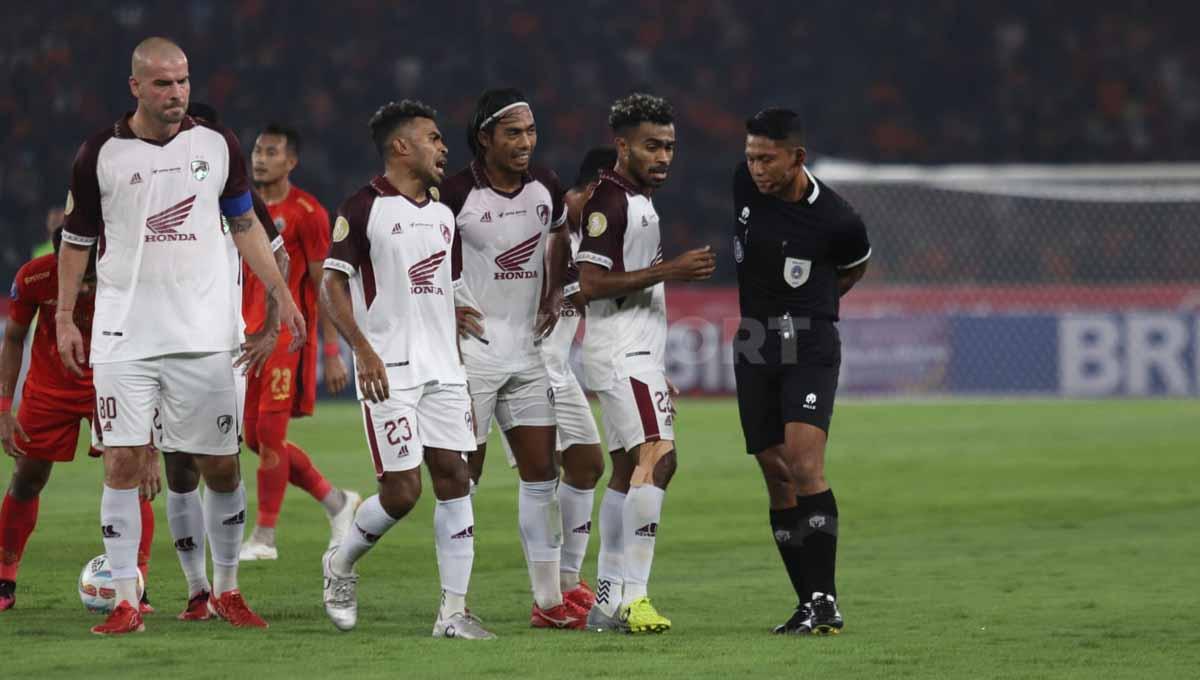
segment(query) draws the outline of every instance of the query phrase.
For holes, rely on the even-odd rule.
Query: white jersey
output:
[[[533,166],[524,178],[522,186],[512,194],[494,189],[481,166],[473,161],[470,166],[444,182],[440,188],[440,200],[453,211],[461,243],[462,278],[483,315],[484,339],[466,338],[462,343],[463,357],[471,374],[505,374],[519,372],[540,364],[541,359],[534,335],[536,317],[546,277],[543,264],[547,233],[564,226],[566,218],[562,188],[553,172]]]
[[[541,343],[541,354],[552,385],[557,387],[576,380],[569,365],[571,349],[582,318],[582,313],[566,298],[579,290],[576,271],[573,275],[568,273],[568,282],[564,289],[564,295],[558,321],[554,329]],[[580,232],[572,229],[569,233],[571,252],[571,269],[575,270],[574,260],[578,252],[582,237]]]
[[[143,359],[171,354],[233,351],[239,343],[240,300],[235,259],[230,257],[228,230],[221,216],[239,216],[251,210],[252,204],[243,154],[235,136],[223,128],[185,117],[177,134],[165,142],[138,139],[129,126],[129,115],[87,140],[76,155],[66,206],[65,242],[82,246],[97,246],[97,292],[90,358],[93,364]]]
[[[356,322],[385,365],[390,389],[409,389],[432,383],[466,384],[466,376],[458,354],[453,289],[458,282],[457,272],[452,272],[451,247],[455,237],[453,215],[445,205],[430,199],[418,204],[398,192],[384,176],[378,176],[339,207],[332,234],[330,254],[323,267],[348,274]],[[359,400],[365,398],[359,386]]]
[[[609,389],[615,379],[642,373],[664,370],[667,321],[664,284],[660,283],[619,298],[591,300],[588,305],[588,329],[583,345],[585,377],[589,388],[595,390]],[[600,173],[600,181],[584,208],[583,239],[576,259],[577,263],[589,263],[614,271],[636,271],[646,269],[662,261],[659,218],[650,198],[614,171],[605,170]]]

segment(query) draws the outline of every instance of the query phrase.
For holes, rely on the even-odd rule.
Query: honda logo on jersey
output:
[[[412,294],[435,294],[440,295],[444,294],[442,288],[434,285],[434,278],[436,273],[446,256],[446,250],[435,253],[411,266],[408,271]]]
[[[149,231],[145,236],[145,242],[152,242],[197,241],[196,235],[192,233],[179,233],[176,229],[185,223],[195,202],[196,196],[194,195],[146,218],[146,226]]]
[[[510,248],[499,255],[494,259],[495,263],[501,270],[493,275],[496,280],[509,280],[537,278],[538,274],[537,270],[527,271],[522,268],[532,259],[541,237],[540,232],[526,240]]]

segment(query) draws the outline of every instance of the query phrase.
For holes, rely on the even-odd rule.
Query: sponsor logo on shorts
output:
[[[809,518],[808,523],[811,528],[815,529],[819,529],[827,525],[827,517],[823,515],[814,515]]]
[[[522,268],[532,259],[541,237],[540,232],[505,251],[496,257],[494,261],[501,271],[493,273],[495,280],[509,280],[538,278],[537,270],[527,271]]]
[[[245,523],[245,511],[243,510],[221,521],[223,526],[230,526],[241,525]]]
[[[774,531],[774,537],[777,543],[785,543],[791,539],[791,532],[783,529],[778,530]]]
[[[452,535],[451,540],[458,539],[474,538],[474,534],[473,530],[475,526],[471,525],[459,532]]]
[[[810,410],[816,410],[817,395],[814,393],[809,393],[805,398],[805,402],[803,408]]]
[[[196,196],[193,195],[147,218],[146,227],[149,233],[145,233],[145,242],[152,243],[186,241],[196,241],[197,239],[194,233],[181,233],[176,230],[186,222],[195,203]]]
[[[233,416],[225,414],[218,417],[216,423],[219,430],[222,434],[227,434],[232,427],[233,421]]]
[[[656,537],[658,524],[652,522],[634,531],[636,536],[651,537]]]
[[[174,544],[175,549],[180,552],[190,552],[196,549],[197,545],[193,537],[190,536],[181,538],[175,541]]]
[[[442,250],[435,253],[413,265],[408,271],[412,294],[429,294],[444,295],[442,288],[433,284],[434,278],[437,271],[446,257],[446,251]]]

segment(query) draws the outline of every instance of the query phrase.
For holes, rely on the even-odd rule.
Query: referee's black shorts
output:
[[[762,362],[741,355],[735,356],[735,373],[739,411],[748,454],[755,455],[784,441],[785,423],[794,422],[808,423],[829,433],[839,375],[841,356],[840,339],[835,325],[830,322],[815,322],[810,330],[797,330],[795,362],[786,361],[777,332],[768,332],[766,344],[761,352]]]

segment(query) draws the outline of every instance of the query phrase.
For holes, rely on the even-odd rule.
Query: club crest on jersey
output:
[[[750,214],[750,210],[748,206],[744,206],[741,211],[740,215],[738,219],[739,223],[743,224],[743,225],[747,224]]]
[[[798,288],[808,280],[811,271],[812,261],[789,257],[784,260],[783,276],[788,285],[794,288]]]
[[[185,223],[194,205],[197,196],[193,195],[147,218],[145,223],[147,231],[144,242],[151,243],[186,241],[196,241],[197,239],[194,233],[181,233],[177,230]]]
[[[443,295],[443,289],[434,284],[434,278],[446,255],[446,251],[442,250],[414,264],[408,270],[411,286],[410,293],[415,294],[430,294]]]
[[[537,278],[538,274],[537,270],[527,271],[522,268],[532,259],[542,235],[538,233],[512,247],[497,256],[494,261],[501,271],[494,273],[494,280],[508,280]]]
[[[440,224],[441,231],[443,238],[447,245],[451,245],[452,237],[451,232],[446,224]]]
[[[594,238],[601,236],[607,229],[607,217],[601,212],[593,212],[588,216],[587,223],[587,231],[588,235]]]
[[[281,216],[274,218],[273,222],[275,226],[277,231],[281,234],[285,231],[287,227],[287,223],[284,217]]]
[[[198,181],[203,181],[209,175],[209,164],[204,160],[193,160],[190,167],[194,178]]]
[[[350,226],[347,219],[343,216],[339,215],[336,220],[332,231],[331,240],[334,242],[340,242],[344,240],[349,236]]]
[[[734,238],[733,251],[734,259],[739,264],[743,262],[745,255],[744,249],[740,238],[736,236]]]
[[[536,210],[539,219],[544,226],[548,226],[550,217],[550,209],[548,205],[538,203]]]

